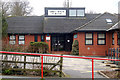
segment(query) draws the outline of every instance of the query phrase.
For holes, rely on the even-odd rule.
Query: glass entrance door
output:
[[[64,51],[64,45],[65,41],[64,43],[65,39],[64,41],[64,35],[56,35],[52,36],[52,51]]]
[[[73,38],[72,36],[74,35],[68,34],[55,34],[53,35],[52,36],[51,47],[52,51],[71,51],[72,47],[72,44],[73,40],[72,42]]]

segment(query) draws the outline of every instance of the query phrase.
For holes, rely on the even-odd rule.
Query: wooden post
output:
[[[26,69],[25,71],[26,67],[26,54],[24,57],[24,75],[26,75]]]
[[[63,61],[63,57],[61,57],[60,60],[60,72],[59,77],[62,77],[62,69]],[[63,56],[63,54],[60,55]]]

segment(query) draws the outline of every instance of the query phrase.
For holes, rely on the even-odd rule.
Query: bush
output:
[[[74,41],[72,45],[72,50],[71,54],[74,55],[79,55],[79,44],[78,40],[74,40]]]
[[[19,52],[31,52],[35,53],[33,52],[40,53],[47,53],[49,48],[47,43],[43,42],[31,42],[30,45],[20,45],[14,44],[16,45],[10,45],[10,44],[3,41],[2,46],[2,51],[6,51]]]
[[[12,70],[8,69],[4,70],[1,72],[6,75],[10,75],[13,74]]]
[[[47,53],[49,48],[47,43],[43,42],[31,42],[28,50],[30,50],[27,52],[35,52],[38,53],[36,52],[43,53]]]
[[[20,45],[12,45],[8,44],[4,44],[2,45],[2,49],[3,51],[7,51],[20,52],[27,52],[28,48],[28,46]]]

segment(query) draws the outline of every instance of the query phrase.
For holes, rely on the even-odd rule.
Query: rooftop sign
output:
[[[66,10],[48,10],[48,15],[51,16],[66,16]]]
[[[85,8],[63,8],[55,7],[57,8],[53,7],[49,7],[45,8],[45,17],[84,17],[85,15]]]

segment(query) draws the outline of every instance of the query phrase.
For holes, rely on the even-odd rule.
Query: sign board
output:
[[[48,15],[51,16],[66,16],[66,10],[48,10]]]
[[[46,37],[46,40],[50,40],[50,37]]]

